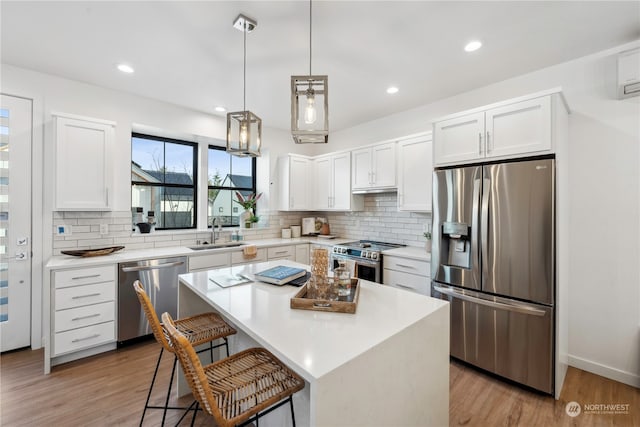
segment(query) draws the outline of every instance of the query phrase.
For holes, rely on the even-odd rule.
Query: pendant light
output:
[[[233,27],[243,32],[244,39],[243,44],[244,55],[243,62],[243,111],[231,112],[227,113],[227,144],[226,151],[233,155],[241,157],[260,157],[262,133],[262,120],[252,112],[246,109],[246,34],[256,28],[258,22],[240,14],[234,22]]]
[[[291,76],[291,130],[294,141],[299,144],[306,143],[328,143],[328,75],[312,75],[312,0],[309,0],[309,75],[303,76]]]

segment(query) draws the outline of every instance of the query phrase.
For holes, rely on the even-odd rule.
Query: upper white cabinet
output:
[[[398,141],[398,210],[403,211],[427,212],[432,210],[432,173],[433,169],[432,152],[432,140],[431,133],[414,137]]]
[[[546,93],[504,102],[445,118],[434,123],[434,165],[442,165],[462,163],[488,159],[501,159],[553,152],[553,142],[554,110],[567,108],[563,102],[561,93]]]
[[[329,155],[316,157],[314,161],[313,200],[313,208],[320,210],[363,210],[363,200],[362,196],[353,195],[351,191],[351,152],[342,152]]]
[[[312,161],[309,157],[290,154],[289,155],[278,158],[279,186],[279,202],[278,209],[284,211],[307,210],[311,209],[311,198],[310,194],[311,184],[311,175]]]
[[[396,187],[396,142],[388,142],[354,150],[352,152],[352,162],[351,166],[352,180],[352,191],[357,192],[365,192],[369,190],[386,189],[391,189]]]
[[[55,181],[54,196],[55,210],[82,210],[107,211],[112,209],[113,196],[112,191],[112,174],[111,153],[113,149],[115,123],[108,121],[66,114],[53,113],[55,150]]]

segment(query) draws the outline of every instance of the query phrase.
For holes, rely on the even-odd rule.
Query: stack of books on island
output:
[[[269,283],[277,285],[284,285],[296,279],[306,275],[306,270],[300,268],[284,266],[280,265],[254,274],[255,280]]]

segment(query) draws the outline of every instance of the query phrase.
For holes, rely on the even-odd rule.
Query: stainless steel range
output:
[[[405,245],[380,242],[365,240],[361,240],[337,245],[333,246],[332,250],[331,261],[332,268],[338,267],[338,260],[345,260],[349,268],[353,270],[354,276],[360,278],[374,282],[382,283],[382,270],[383,258],[382,251],[405,246]]]

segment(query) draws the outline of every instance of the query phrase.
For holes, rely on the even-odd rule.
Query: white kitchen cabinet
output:
[[[292,244],[287,246],[271,247],[267,249],[267,258],[269,261],[286,259],[287,260],[296,261],[296,249]]]
[[[554,109],[565,108],[561,93],[548,92],[543,95],[539,94],[495,104],[477,109],[467,113],[459,113],[450,118],[445,118],[434,123],[434,165],[447,165],[486,160],[512,158],[553,152],[553,143]]]
[[[244,255],[243,251],[237,251],[231,253],[231,262],[232,266],[244,264],[263,262],[267,261],[267,249],[263,248],[258,248],[255,256],[251,257]]]
[[[432,210],[432,174],[433,170],[432,151],[432,142],[431,133],[398,141],[398,211],[428,212]]]
[[[383,284],[415,292],[426,295],[430,295],[430,262],[401,257],[385,255],[383,259],[384,263],[383,276]]]
[[[295,261],[302,264],[309,265],[310,263],[309,255],[310,245],[308,244],[300,244],[295,246]]]
[[[55,156],[54,164],[55,172],[54,196],[55,210],[62,211],[111,211],[113,202],[112,151],[114,147],[114,122],[60,113],[53,113]]]
[[[388,142],[358,149],[352,151],[352,157],[351,168],[352,178],[351,183],[353,192],[366,192],[367,190],[388,189],[392,189],[396,187],[396,142]]]
[[[218,268],[229,267],[231,264],[231,254],[227,251],[222,253],[214,253],[199,255],[189,256],[188,263],[188,271],[192,272],[213,269]]]
[[[114,265],[57,271],[52,274],[53,286],[51,290],[51,309],[52,315],[51,342],[53,343],[52,356],[59,356],[109,343],[115,342],[116,296],[116,270]]]
[[[284,211],[297,211],[310,210],[312,205],[311,194],[311,177],[312,159],[308,157],[291,154],[278,158],[279,194],[279,200],[278,209]]]
[[[314,177],[312,190],[313,196],[313,208],[317,210],[362,210],[364,206],[363,196],[353,195],[351,191],[351,152],[342,152],[329,155],[316,157],[314,160]]]

